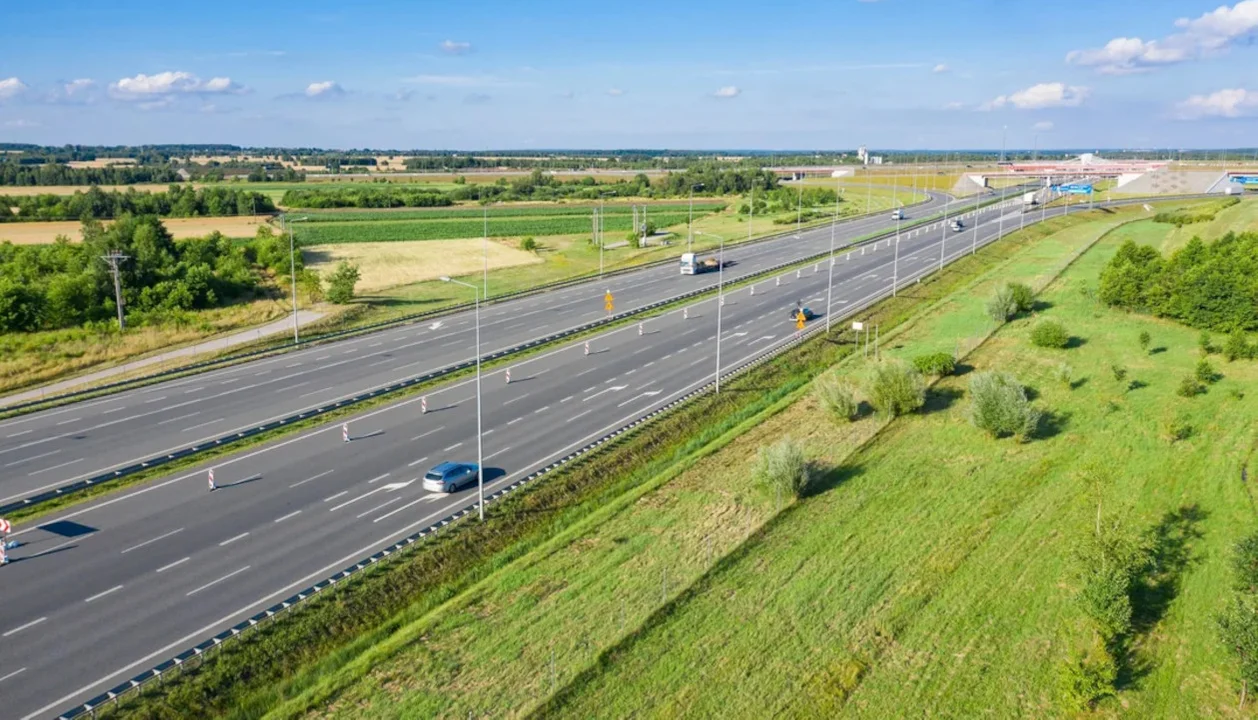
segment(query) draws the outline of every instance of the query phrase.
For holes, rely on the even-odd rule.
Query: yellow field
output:
[[[66,164],[71,168],[77,169],[92,168],[102,168],[117,165],[134,165],[138,162],[132,158],[103,158],[90,161],[68,161]]]
[[[232,217],[206,218],[164,218],[162,222],[176,239],[202,237],[216,230],[227,237],[252,237],[260,225],[264,224],[269,216],[245,217]],[[75,242],[81,239],[79,234],[81,223],[75,221],[0,223],[0,241],[10,241],[16,245],[53,243],[59,235],[65,235]]]
[[[326,276],[342,259],[360,266],[361,278],[356,290],[366,292],[450,276],[456,277],[480,271],[484,265],[481,239],[460,239],[405,242],[355,243],[317,246],[302,249],[306,265],[319,271]],[[518,249],[518,240],[490,240],[488,247],[488,265],[491,269],[542,263],[538,255]]]
[[[77,192],[86,192],[91,186],[66,186],[56,185],[54,186],[0,186],[0,196],[23,196],[49,194],[58,195],[72,195]],[[137,192],[164,192],[170,187],[166,184],[137,184],[135,185],[101,185],[97,187],[106,192],[112,191],[125,192],[133,187]],[[193,184],[196,188],[200,184]]]

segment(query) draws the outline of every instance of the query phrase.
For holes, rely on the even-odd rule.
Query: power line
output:
[[[123,302],[121,293],[120,272],[120,263],[131,258],[117,250],[111,250],[110,253],[101,257],[109,266],[113,278],[115,290],[117,312],[120,331],[125,329],[124,313]]]

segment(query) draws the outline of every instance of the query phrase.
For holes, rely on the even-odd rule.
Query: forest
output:
[[[8,197],[5,201],[16,211],[12,213],[0,213],[0,222],[108,219],[128,214],[173,217],[229,216],[273,213],[277,209],[269,196],[252,191],[227,187],[194,188],[187,185],[171,185],[166,192],[106,191],[94,186],[86,191],[67,196],[48,194]]]

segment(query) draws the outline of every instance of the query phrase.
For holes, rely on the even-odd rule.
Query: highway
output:
[[[419,485],[423,472],[441,460],[476,461],[474,379],[462,379],[428,392],[429,413],[421,413],[418,397],[360,414],[349,421],[352,442],[342,442],[340,422],[315,428],[213,463],[219,490],[208,492],[205,465],[63,511],[12,536],[24,543],[0,572],[0,706],[6,719],[53,716],[475,501],[475,487],[453,495],[426,494]],[[512,366],[509,384],[501,367],[483,377],[484,447],[488,494],[711,381],[715,370],[716,299],[706,299],[644,323],[609,331],[592,338],[588,356],[582,342],[565,343]],[[796,328],[789,313],[799,299],[818,312],[839,315],[887,291],[895,271],[904,283],[939,266],[941,237],[949,261],[996,237],[998,209],[984,213],[977,232],[949,232],[939,224],[901,236],[897,263],[891,242],[835,254],[833,304],[826,308],[827,267],[825,262],[729,293],[722,311],[721,360],[727,369],[791,340]],[[1018,226],[1018,210],[1010,206],[1003,217],[1005,231]],[[540,313],[529,322],[546,324],[550,314]],[[686,281],[712,281],[716,278],[687,276]]]
[[[141,388],[0,421],[0,505],[191,446],[201,446],[217,438],[474,358],[473,314],[469,310],[423,324],[405,325]],[[489,354],[605,317],[603,294],[609,289],[614,295],[616,312],[625,312],[699,288],[716,287],[716,275],[681,276],[675,265],[669,264],[491,305],[482,309],[483,352]],[[734,265],[725,273],[728,282],[769,267],[826,250],[830,241],[830,226],[804,231],[799,239],[789,236],[728,248],[725,255]],[[839,244],[895,226],[888,214],[838,224]],[[943,208],[945,196],[933,195],[929,201],[908,210],[912,216],[926,216]],[[451,294],[471,300],[472,291],[451,283]]]

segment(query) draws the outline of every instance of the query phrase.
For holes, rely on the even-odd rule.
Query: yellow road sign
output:
[[[797,320],[796,325],[798,329],[802,330],[805,326],[806,319],[804,314],[801,310],[797,315]]]
[[[608,312],[612,312],[614,307],[613,300],[613,296],[611,292],[607,291],[605,295],[605,310]]]

